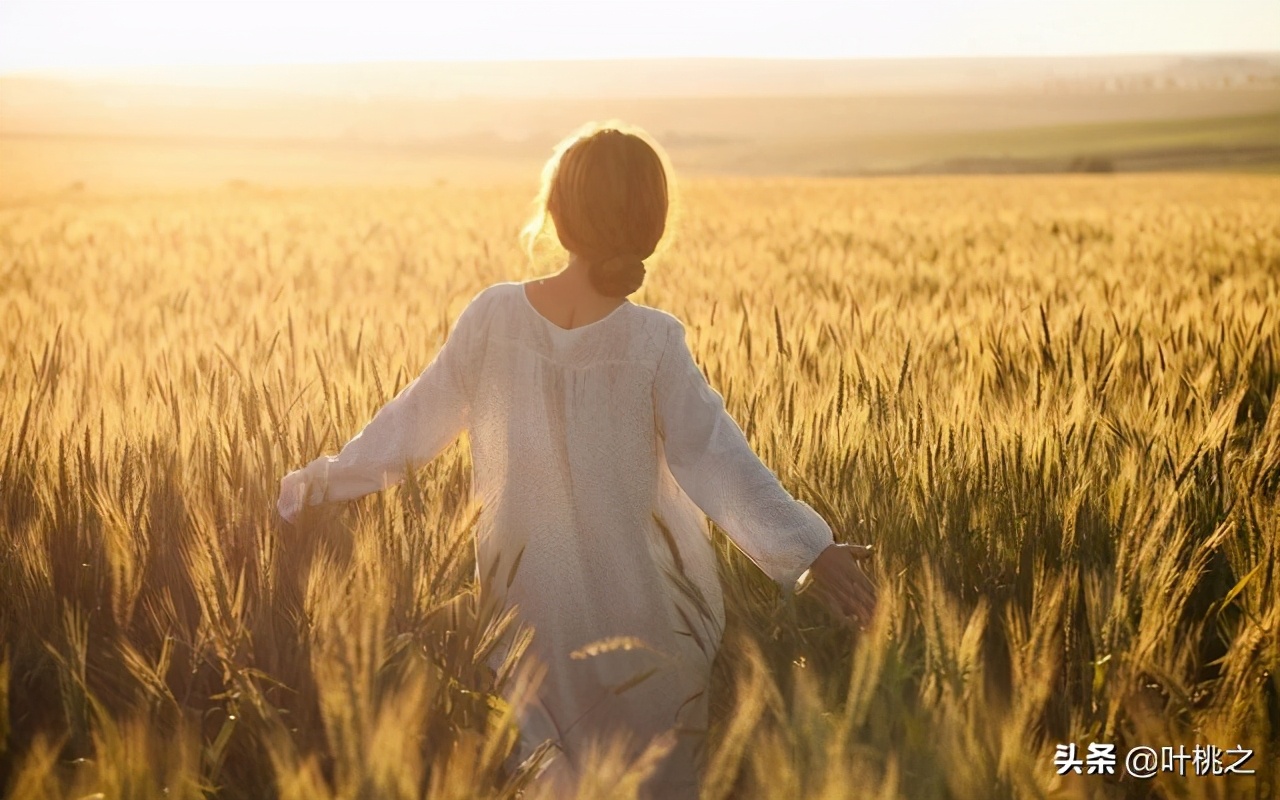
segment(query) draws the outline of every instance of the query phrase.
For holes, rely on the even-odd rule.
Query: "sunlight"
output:
[[[1160,4],[1132,0],[1040,2],[1005,0],[905,0],[901,2],[683,2],[482,2],[245,2],[238,0],[211,2],[24,2],[11,0],[0,6],[0,72],[92,70],[158,65],[226,65],[443,60],[536,60],[689,57],[823,58],[1119,54],[1274,50],[1280,23],[1280,3],[1252,0],[1177,0]]]

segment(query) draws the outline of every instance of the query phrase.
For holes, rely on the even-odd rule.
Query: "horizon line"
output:
[[[164,62],[103,65],[45,66],[13,68],[0,67],[0,77],[40,76],[120,72],[154,69],[242,69],[296,67],[341,67],[345,66],[550,64],[664,62],[780,62],[803,63],[904,62],[963,61],[974,62],[1007,61],[1088,60],[1157,58],[1210,58],[1233,57],[1280,58],[1280,48],[1272,50],[1253,50],[1122,51],[1099,53],[974,54],[837,56],[741,55],[682,55],[603,57],[593,56],[519,59],[482,57],[355,59],[324,61],[304,60],[288,61],[219,62],[183,63]]]

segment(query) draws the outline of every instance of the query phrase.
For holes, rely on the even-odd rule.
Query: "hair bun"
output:
[[[626,253],[616,255],[593,264],[590,272],[594,287],[604,295],[625,297],[640,288],[645,276],[645,266],[642,258],[635,254]]]

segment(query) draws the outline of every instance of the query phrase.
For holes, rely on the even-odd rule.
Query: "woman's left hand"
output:
[[[292,525],[304,505],[306,493],[308,488],[304,472],[300,469],[291,472],[282,478],[280,485],[280,492],[277,504],[277,510],[281,517]]]
[[[877,599],[877,589],[875,584],[859,563],[873,556],[871,545],[853,545],[837,543],[829,546],[816,558],[809,570],[812,583],[808,591],[826,604],[833,614],[860,627],[864,626],[874,615]]]

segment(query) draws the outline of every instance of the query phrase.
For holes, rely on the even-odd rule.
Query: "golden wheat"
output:
[[[865,635],[847,633],[808,600],[786,601],[716,529],[730,627],[715,673],[706,797],[1005,797],[1090,796],[1272,797],[1280,776],[1280,644],[1276,558],[1280,480],[1280,181],[1270,177],[1170,176],[689,181],[671,245],[635,299],[684,318],[700,362],[766,463],[831,522],[840,541],[874,542],[886,602]],[[484,664],[510,619],[484,604],[475,584],[465,440],[396,489],[284,525],[273,510],[280,475],[343,442],[428,363],[465,302],[486,284],[531,276],[515,236],[530,199],[525,188],[435,188],[417,190],[245,191],[53,201],[0,208],[0,386],[0,592],[0,785],[14,797],[491,797],[538,796],[532,766],[508,775],[501,765],[515,743],[512,710],[498,695],[523,647],[496,676]],[[1057,777],[1055,743],[1252,747],[1251,776]],[[629,765],[602,743],[587,794],[632,797],[660,747]]]

